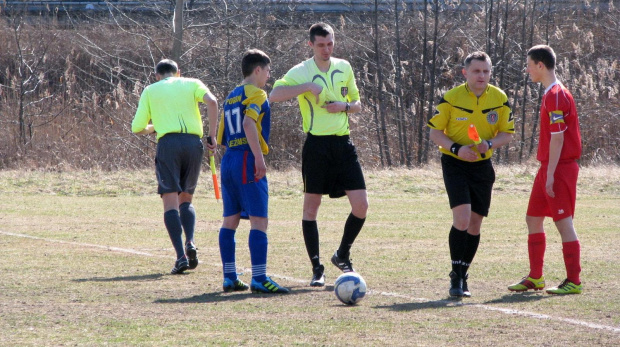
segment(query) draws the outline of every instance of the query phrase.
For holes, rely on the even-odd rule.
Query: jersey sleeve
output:
[[[132,122],[131,128],[133,133],[137,133],[145,129],[149,122],[151,118],[151,114],[148,99],[148,88],[145,88],[141,95],[136,113]]]
[[[514,117],[512,113],[512,109],[508,100],[505,96],[504,102],[501,108],[499,113],[500,115],[499,132],[509,133],[511,134],[515,132],[514,125]]]
[[[548,112],[550,128],[549,126],[550,134],[564,132],[568,128],[565,122],[565,118],[570,116],[571,104],[567,97],[562,93],[561,88],[554,88],[550,94],[545,99],[545,108]]]
[[[352,102],[360,100],[359,90],[356,84],[355,76],[353,72],[352,68],[349,64],[348,66],[349,74],[349,78],[347,82],[348,95],[347,93],[348,100]]]
[[[221,145],[226,146],[227,142],[224,138],[224,126],[225,121],[224,117],[224,113],[222,110],[220,117],[219,123],[218,125],[217,140],[217,144]]]
[[[275,82],[273,88],[280,86],[293,86],[305,83],[303,79],[305,67],[301,63],[292,68],[280,79]]]
[[[451,104],[446,100],[444,95],[439,102],[436,107],[434,116],[428,121],[427,126],[433,129],[439,130],[443,130],[447,127],[450,117],[451,108],[452,108]]]
[[[209,92],[209,90],[202,81],[195,79],[196,87],[194,94],[195,100],[198,102],[203,102],[204,100],[204,95]]]
[[[247,92],[245,101],[244,99],[242,104],[246,106],[245,111],[245,116],[249,117],[255,121],[257,121],[259,117],[262,112],[261,107],[267,99],[267,95],[265,91],[259,88],[250,88],[246,89],[246,93]]]

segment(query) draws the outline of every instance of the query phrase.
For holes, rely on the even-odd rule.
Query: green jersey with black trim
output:
[[[192,78],[176,77],[168,77],[146,87],[141,95],[136,113],[132,123],[132,132],[137,133],[144,129],[151,120],[157,135],[157,139],[169,133],[185,133],[203,136],[203,125],[198,103],[203,101],[204,95],[210,91],[200,80]]]
[[[317,136],[328,135],[346,135],[350,134],[347,112],[329,113],[323,106],[330,102],[353,102],[359,100],[359,91],[357,87],[353,71],[349,62],[345,60],[331,57],[330,62],[330,69],[326,72],[319,71],[313,57],[293,67],[279,80],[275,82],[274,87],[283,86],[293,86],[311,82],[323,87],[318,104],[314,95],[309,92],[301,94],[297,97],[303,121],[303,131]]]
[[[446,92],[436,107],[434,116],[428,121],[427,126],[437,130],[443,130],[444,134],[453,141],[461,145],[468,145],[474,143],[468,136],[469,124],[474,124],[481,139],[489,140],[495,137],[499,132],[514,133],[514,121],[510,105],[506,94],[500,89],[490,84],[479,98],[470,90],[466,82]],[[457,155],[451,153],[449,148],[438,147],[441,152],[459,159]],[[494,150],[490,149],[483,159],[479,153],[477,161],[490,159]]]

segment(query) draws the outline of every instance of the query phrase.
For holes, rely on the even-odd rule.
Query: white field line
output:
[[[459,306],[469,306],[479,308],[485,310],[498,312],[510,315],[516,315],[545,320],[558,321],[574,325],[577,325],[593,329],[610,331],[616,333],[620,333],[620,328],[616,327],[592,323],[579,320],[552,316],[531,312],[497,307],[484,304],[471,304],[449,300],[432,300],[425,298],[413,297],[397,293],[368,291],[368,294],[395,297],[411,300],[423,303],[427,302],[444,303],[448,305]],[[73,245],[130,254],[152,257],[169,258],[174,260],[174,257],[157,255],[132,249],[107,246],[69,241],[44,238],[23,234],[7,232],[0,230],[0,234],[17,237],[38,240],[48,242]],[[277,274],[270,274],[274,277],[297,283],[307,283],[307,281]],[[207,264],[219,268],[222,264]],[[243,269],[243,271],[251,272],[251,269]]]

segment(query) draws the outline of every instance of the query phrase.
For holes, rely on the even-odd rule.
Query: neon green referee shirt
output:
[[[168,77],[146,87],[141,95],[136,113],[132,122],[132,132],[137,133],[144,129],[151,120],[157,135],[157,139],[169,133],[185,133],[203,136],[203,125],[198,103],[203,101],[204,95],[210,91],[199,79],[180,77]]]
[[[293,86],[311,82],[323,86],[318,105],[314,96],[309,92],[301,94],[297,97],[303,121],[303,131],[317,136],[328,135],[346,135],[350,134],[347,112],[329,113],[322,106],[330,102],[351,102],[359,100],[359,91],[357,87],[353,71],[349,62],[345,60],[332,57],[330,61],[330,69],[326,72],[319,71],[313,57],[291,68],[282,79],[275,82],[274,87],[283,86]]]

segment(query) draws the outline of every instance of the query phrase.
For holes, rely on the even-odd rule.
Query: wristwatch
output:
[[[488,144],[488,148],[491,149],[493,145],[493,144],[490,140],[486,140]]]
[[[348,112],[350,109],[350,103],[347,102],[345,106],[345,111],[343,112]]]

